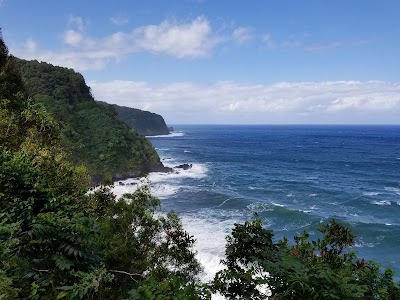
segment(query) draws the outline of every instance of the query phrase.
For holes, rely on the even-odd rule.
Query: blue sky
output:
[[[20,58],[33,59],[73,68],[83,74],[97,100],[149,110],[163,115],[168,124],[192,123],[265,124],[358,124],[400,124],[400,61],[398,57],[400,50],[400,1],[361,1],[351,0],[322,1],[318,0],[242,1],[237,0],[107,1],[0,0],[0,25],[11,53]]]

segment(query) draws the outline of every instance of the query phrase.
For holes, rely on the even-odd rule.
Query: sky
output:
[[[254,0],[250,1],[228,0],[150,0],[142,1],[120,0],[108,1],[0,0],[0,27],[11,54],[20,58],[37,60],[74,69],[83,75],[96,100],[152,111],[162,115],[168,124],[400,124],[400,0],[305,0]]]

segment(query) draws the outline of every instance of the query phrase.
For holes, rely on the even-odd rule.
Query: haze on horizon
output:
[[[400,2],[393,0],[371,1],[297,1],[293,0],[248,2],[223,0],[119,1],[103,1],[100,5],[94,1],[40,1],[0,0],[0,26],[11,54],[23,59],[35,59],[74,69],[82,73],[97,100],[151,111],[162,115],[168,124],[400,124],[400,88],[398,55],[400,48]]]

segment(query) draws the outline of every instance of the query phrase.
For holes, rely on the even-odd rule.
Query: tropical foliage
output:
[[[136,300],[159,299],[211,299],[211,292],[218,292],[231,299],[400,299],[400,286],[393,281],[393,272],[389,270],[381,272],[378,264],[360,259],[349,248],[354,244],[354,237],[348,229],[334,221],[320,227],[321,238],[311,241],[306,231],[291,243],[286,238],[275,243],[273,232],[264,228],[260,219],[237,224],[227,238],[225,268],[217,273],[213,282],[206,284],[199,282],[200,266],[195,257],[194,238],[185,231],[177,215],[173,213],[163,214],[160,209],[160,201],[151,195],[145,181],[136,192],[116,199],[109,186],[101,185],[89,190],[90,182],[86,167],[72,165],[67,152],[82,142],[86,148],[85,132],[76,132],[77,138],[66,141],[67,132],[75,130],[71,120],[82,122],[80,129],[88,130],[98,138],[104,137],[83,120],[89,119],[100,127],[99,113],[108,108],[100,108],[91,100],[80,101],[82,94],[69,94],[71,108],[49,96],[41,97],[41,101],[29,99],[14,58],[8,55],[7,47],[0,37],[0,275],[0,300],[27,299],[122,299]],[[145,149],[147,144],[137,138],[129,149]],[[99,160],[111,165],[106,155],[112,148],[105,150],[99,145],[105,157]],[[148,157],[129,152],[136,160],[143,161]],[[119,124],[105,134],[113,135]],[[127,141],[113,136],[117,144]],[[88,162],[89,170],[97,170]],[[111,118],[113,112],[102,114]],[[78,84],[78,90],[86,88]]]
[[[47,112],[54,120],[58,127],[60,136],[60,142],[67,155],[68,160],[78,165],[82,164],[86,166],[94,182],[98,182],[102,179],[111,179],[112,177],[137,176],[145,174],[160,167],[160,160],[155,150],[146,138],[117,118],[115,110],[111,107],[105,107],[95,102],[90,90],[81,74],[77,73],[71,69],[54,66],[45,62],[27,61],[14,58],[8,60],[15,66],[14,70],[21,69],[20,73],[26,93],[31,99],[32,103],[41,104]]]
[[[184,231],[178,217],[174,214],[160,215],[158,200],[150,195],[145,185],[134,193],[116,200],[108,186],[101,186],[89,192],[89,177],[85,168],[72,165],[66,158],[59,127],[53,117],[46,112],[43,105],[27,98],[22,80],[14,81],[18,74],[14,58],[10,57],[2,39],[0,39],[1,82],[0,107],[1,121],[0,126],[2,134],[0,144],[0,299],[123,299],[127,297],[144,297],[152,292],[151,286],[154,282],[165,281],[164,290],[180,284],[185,286],[181,293],[191,293],[194,297],[198,291],[194,287],[200,286],[196,277],[200,270],[192,247],[195,240]],[[143,145],[138,143],[137,147],[142,149]]]
[[[257,218],[251,222],[247,221],[243,224],[236,224],[231,236],[228,237],[226,249],[225,269],[217,273],[214,280],[214,289],[230,299],[358,299],[400,299],[400,286],[393,281],[393,272],[389,269],[382,273],[377,263],[357,258],[355,253],[348,249],[354,242],[354,237],[348,228],[333,220],[319,228],[322,238],[309,241],[309,234],[305,232],[299,236],[294,237],[294,243],[290,244],[286,238],[274,243],[272,231],[263,228],[261,220]]]

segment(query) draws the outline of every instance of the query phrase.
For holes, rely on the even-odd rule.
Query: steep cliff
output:
[[[73,163],[86,165],[95,182],[105,178],[121,178],[129,176],[137,176],[163,168],[158,155],[148,140],[142,135],[131,128],[118,118],[115,110],[111,106],[106,107],[96,102],[91,94],[90,89],[86,84],[82,75],[71,69],[61,67],[57,67],[47,63],[35,61],[27,61],[17,59],[16,63],[20,67],[22,78],[28,93],[34,102],[41,103],[52,116],[58,124],[61,136],[62,145],[69,154],[69,158]]]
[[[98,102],[105,106],[111,105],[115,110],[119,118],[128,125],[132,128],[136,130],[140,133],[144,135],[150,136],[155,135],[165,135],[170,133],[169,129],[166,124],[162,116],[151,112],[129,107],[114,105],[116,104],[108,104],[104,102]]]

